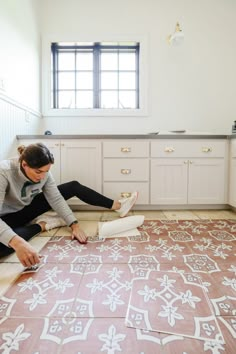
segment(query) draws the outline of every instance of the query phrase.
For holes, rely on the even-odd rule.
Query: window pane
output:
[[[101,89],[117,89],[118,87],[118,74],[116,73],[101,73]]]
[[[93,95],[92,91],[77,91],[76,98],[76,108],[93,108]]]
[[[136,92],[134,91],[123,91],[119,93],[119,108],[136,108]]]
[[[76,85],[77,89],[93,89],[93,77],[92,73],[86,72],[77,72],[76,81]]]
[[[120,53],[119,56],[119,69],[122,70],[135,70],[136,66],[136,58],[135,53]]]
[[[119,88],[122,89],[135,89],[135,73],[120,73],[119,76]]]
[[[75,66],[75,54],[73,53],[60,53],[58,57],[58,69],[61,70],[74,70]]]
[[[118,93],[117,91],[113,92],[109,91],[102,91],[101,94],[101,108],[118,108]]]
[[[58,97],[59,95],[59,101],[58,108],[75,108],[75,96],[73,91],[59,91]]]
[[[116,53],[101,53],[101,70],[117,70],[118,68],[118,54]]]
[[[75,76],[74,72],[70,73],[60,72],[58,74],[58,87],[60,90],[63,89],[75,89]]]
[[[91,53],[77,53],[76,56],[76,69],[79,70],[93,70],[93,54]]]

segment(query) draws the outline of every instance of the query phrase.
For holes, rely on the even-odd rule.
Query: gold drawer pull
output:
[[[131,169],[121,169],[121,174],[126,174],[124,175],[131,174]]]
[[[166,152],[174,152],[175,151],[173,147],[167,147],[163,150]]]
[[[121,194],[121,198],[127,198],[131,197],[131,194],[133,193],[129,192],[121,192],[120,196]]]
[[[121,152],[125,152],[126,153],[127,152],[131,152],[131,147],[121,147]]]
[[[202,152],[212,152],[212,148],[208,147],[202,147]]]

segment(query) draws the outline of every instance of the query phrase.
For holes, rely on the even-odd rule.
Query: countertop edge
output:
[[[132,134],[114,135],[109,134],[105,135],[32,135],[16,135],[16,140],[31,139],[46,139],[50,140],[55,139],[142,139],[146,140],[165,139],[232,139],[236,138],[236,134],[234,135],[227,135],[205,134],[145,134],[141,135],[137,134],[131,135]]]

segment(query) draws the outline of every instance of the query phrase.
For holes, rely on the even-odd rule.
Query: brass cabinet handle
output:
[[[175,151],[173,147],[165,147],[164,151],[167,152],[174,152]]]
[[[120,196],[122,197],[120,198],[127,198],[131,197],[131,194],[133,193],[129,192],[121,192]]]
[[[121,174],[125,174],[128,175],[126,174],[131,174],[131,169],[121,169]]]
[[[124,153],[131,152],[131,147],[121,147],[121,152],[126,152]]]
[[[210,152],[212,151],[212,148],[208,147],[202,147],[202,152],[207,152],[205,153]]]

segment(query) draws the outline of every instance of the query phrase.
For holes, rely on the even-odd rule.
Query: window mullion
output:
[[[139,60],[140,48],[138,44],[136,47],[135,55],[136,61],[136,108],[139,108],[139,102],[140,92],[139,85],[140,87],[139,82]]]
[[[75,78],[74,76],[75,84],[75,93],[74,91],[75,99],[75,109],[77,106],[77,53],[76,49],[74,53],[75,67]]]
[[[52,85],[53,95],[53,108],[58,108],[58,48],[57,43],[52,43],[52,58],[53,62],[52,69],[53,81]]]
[[[96,43],[95,42],[93,54],[94,52],[93,59],[93,86],[94,84],[93,91],[93,102],[94,108],[99,108],[100,106],[100,64],[100,47],[99,43]]]

